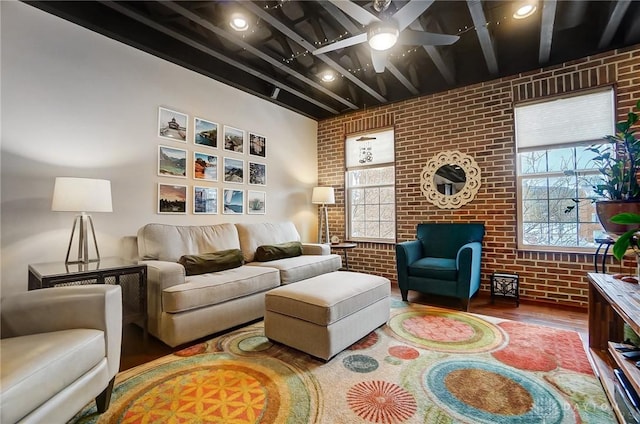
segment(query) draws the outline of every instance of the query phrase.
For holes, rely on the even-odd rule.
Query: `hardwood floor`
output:
[[[519,307],[515,306],[515,301],[504,299],[497,300],[492,304],[488,293],[481,293],[471,300],[469,311],[473,313],[535,324],[548,326],[580,332],[583,342],[587,343],[588,326],[587,311],[557,306],[521,302]],[[142,344],[142,330],[133,323],[124,327],[121,361],[121,371],[153,360],[198,342],[208,340],[216,335],[211,335],[183,346],[171,348],[150,335],[147,347]],[[459,310],[461,306],[457,299],[432,296],[410,291],[408,299],[410,302]],[[400,293],[396,285],[392,285],[392,295],[400,299]]]

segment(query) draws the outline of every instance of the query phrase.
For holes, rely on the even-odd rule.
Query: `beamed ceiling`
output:
[[[480,82],[556,64],[613,49],[640,43],[640,1],[538,1],[536,13],[525,19],[515,20],[513,14],[517,1],[444,0],[376,1],[317,0],[229,1],[30,1],[26,3],[92,30],[315,119],[324,119],[335,115]],[[395,24],[400,32],[400,42],[382,56],[372,56],[367,34],[372,22],[379,20]],[[229,26],[230,15],[239,11],[249,18],[250,28],[244,32],[236,32]],[[320,74],[331,69],[337,77],[333,82],[322,82]],[[452,37],[441,37],[437,34],[459,36],[451,45]],[[353,35],[360,43],[349,46]],[[375,62],[384,69],[376,73]]]

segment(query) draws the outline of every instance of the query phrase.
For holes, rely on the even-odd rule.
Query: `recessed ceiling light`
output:
[[[524,19],[532,15],[536,12],[537,8],[535,2],[527,2],[525,3],[520,5],[516,10],[512,16],[516,19]]]
[[[329,70],[328,71],[324,71],[320,76],[321,80],[324,82],[331,82],[335,80],[336,76],[334,72]]]
[[[246,31],[249,27],[249,23],[247,19],[243,14],[239,13],[233,13],[231,16],[230,25],[234,30],[239,31]]]

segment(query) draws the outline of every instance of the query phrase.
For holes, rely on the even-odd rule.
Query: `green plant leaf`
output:
[[[626,213],[621,213],[614,216],[610,218],[610,221],[617,224],[640,224],[640,214],[625,212]]]
[[[633,235],[637,230],[630,230],[619,237],[614,244],[612,250],[614,257],[620,261],[630,246],[631,239]]]

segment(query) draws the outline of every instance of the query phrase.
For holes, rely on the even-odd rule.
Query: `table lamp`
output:
[[[318,243],[322,243],[323,225],[324,227],[326,244],[330,242],[329,235],[327,204],[335,204],[335,196],[333,187],[314,187],[312,195],[312,204],[322,204],[321,214],[320,229],[318,233]]]
[[[92,219],[86,212],[112,212],[111,184],[109,180],[66,177],[57,177],[55,181],[51,211],[62,211],[81,212],[75,217],[66,256],[65,263],[70,264],[95,262],[100,260],[99,252]],[[69,256],[77,225],[79,227],[78,248],[77,261],[70,261]],[[88,238],[87,228],[89,223],[96,252],[96,259],[89,259]]]

